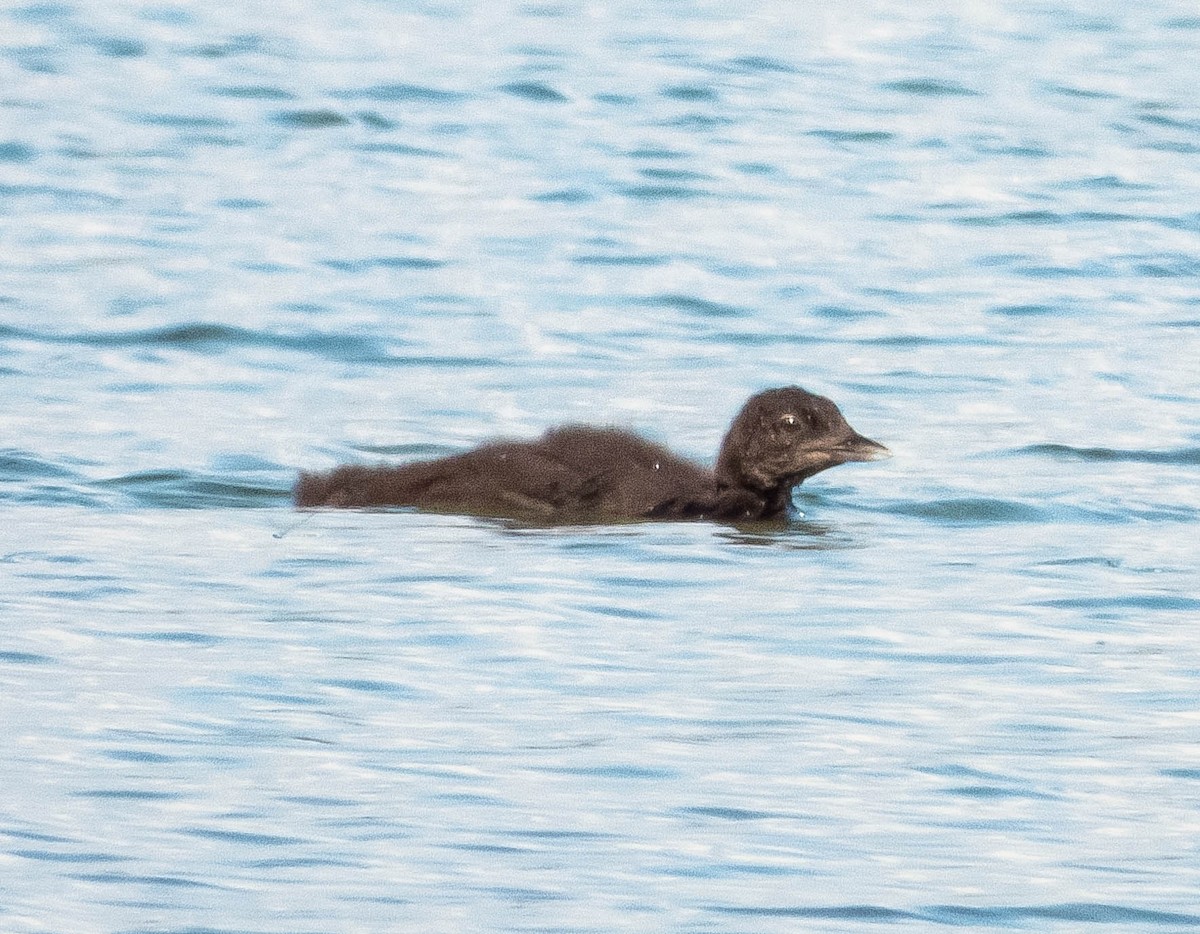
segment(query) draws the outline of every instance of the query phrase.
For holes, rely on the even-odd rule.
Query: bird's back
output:
[[[413,506],[425,509],[557,521],[633,518],[661,515],[665,504],[711,500],[716,490],[712,473],[635,434],[615,429],[569,426],[550,430],[541,439],[525,442],[495,442],[459,455],[395,467],[346,466],[325,474],[302,474],[295,496],[299,506]]]
[[[715,478],[711,472],[692,462],[679,457],[664,447],[629,432],[616,429],[581,426],[569,426],[552,430],[535,444],[538,450],[569,469],[578,480],[576,506],[582,511],[605,517],[647,517],[656,514],[665,504],[681,500],[709,500],[715,495]]]

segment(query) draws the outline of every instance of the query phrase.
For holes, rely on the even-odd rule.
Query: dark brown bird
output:
[[[533,441],[496,441],[459,455],[393,467],[348,465],[323,474],[301,473],[294,497],[298,507],[366,507],[411,506],[428,510],[549,522],[600,522],[627,519],[707,519],[741,521],[777,518],[788,513],[793,488],[818,472],[849,461],[869,461],[890,457],[888,449],[852,430],[833,401],[794,386],[764,391],[750,398],[729,427],[713,470],[681,458],[659,445],[623,430],[580,426],[557,427]]]

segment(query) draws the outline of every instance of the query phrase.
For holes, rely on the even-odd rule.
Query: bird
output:
[[[819,472],[846,462],[879,460],[892,456],[887,447],[856,432],[831,400],[796,386],[768,389],[749,398],[730,425],[712,469],[675,454],[663,446],[623,429],[574,425],[552,428],[539,438],[525,441],[497,440],[460,454],[394,466],[343,465],[325,473],[301,472],[294,490],[294,503],[301,509],[411,507],[427,511],[551,523],[601,523],[634,520],[713,520],[737,523],[784,518],[792,507],[792,489]]]

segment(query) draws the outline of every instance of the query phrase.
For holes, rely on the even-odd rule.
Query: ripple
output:
[[[750,917],[775,918],[800,918],[870,922],[887,922],[920,919],[920,914],[877,906],[865,905],[831,906],[793,906],[789,907],[767,906],[733,906],[711,905],[707,909],[717,913]]]
[[[1200,923],[1200,915],[1166,912],[1099,903],[1068,903],[1059,905],[981,908],[962,906],[931,906],[922,913],[931,920],[956,925],[1001,924],[1006,926],[1031,921],[1061,921],[1122,924],[1193,925]]]
[[[699,806],[682,808],[680,812],[686,815],[736,822],[753,821],[763,820],[781,817],[782,815],[759,811],[730,807]]]
[[[147,48],[142,42],[132,39],[121,37],[98,37],[91,40],[90,44],[100,54],[115,58],[135,58],[145,56],[147,52]]]
[[[1168,451],[1118,449],[1102,447],[1076,447],[1062,444],[1042,443],[1016,449],[1010,454],[1046,456],[1052,459],[1066,461],[1143,463],[1188,466],[1200,466],[1200,448],[1182,448]]]
[[[1017,305],[1008,305],[996,306],[986,310],[990,313],[1014,318],[1033,317],[1038,317],[1060,313],[1064,310],[1054,306],[1038,304],[1021,304]]]
[[[914,78],[885,83],[882,88],[916,96],[931,97],[977,96],[979,93],[955,81],[937,79],[933,78]]]
[[[179,876],[108,872],[104,873],[72,873],[69,877],[80,881],[106,884],[147,886],[174,889],[198,889],[221,890],[228,888],[224,886]],[[200,934],[200,929],[196,929],[195,934]]]
[[[173,470],[166,469],[140,472],[98,482],[100,488],[116,490],[143,506],[196,509],[217,507],[258,508],[268,504],[290,502],[291,494],[291,483],[250,481],[239,482],[225,475],[212,475],[189,470]]]
[[[547,84],[540,82],[515,82],[500,86],[500,90],[515,97],[540,103],[560,103],[568,101],[568,97]]]
[[[634,254],[583,254],[573,258],[573,262],[580,265],[607,266],[654,266],[665,265],[668,261],[668,257],[660,255]]]
[[[14,651],[0,651],[0,663],[20,665],[34,665],[51,664],[56,662],[55,658],[35,653],[30,653]]]
[[[1136,119],[1144,123],[1154,126],[1185,130],[1191,132],[1200,131],[1200,121],[1188,120],[1183,120],[1160,113],[1147,113],[1138,115]]]
[[[392,269],[423,270],[437,269],[447,265],[446,261],[432,258],[412,256],[384,256],[355,260],[323,260],[323,265],[343,272],[360,272],[376,268]]]
[[[154,114],[139,114],[136,121],[146,125],[192,130],[230,129],[234,126],[232,122],[222,118],[201,116],[189,113],[185,114],[173,113],[158,113]]]
[[[981,784],[940,789],[938,793],[980,800],[1015,798],[1038,800],[1060,800],[1061,796],[1053,795],[1029,790]]]
[[[109,208],[124,205],[124,199],[106,192],[46,184],[14,184],[0,183],[0,197],[20,197],[43,198],[57,204],[70,205],[85,210],[91,208],[104,207]]]
[[[688,170],[657,167],[646,167],[639,170],[639,174],[651,179],[662,181],[676,181],[681,182],[706,180],[712,177],[703,173]]]
[[[40,458],[30,453],[17,450],[0,451],[0,482],[22,480],[33,478],[65,478],[78,479],[78,474],[54,462]]]
[[[273,115],[272,121],[280,125],[303,129],[320,129],[352,125],[352,120],[339,112],[326,109],[318,110],[307,110],[285,111]]]
[[[938,905],[912,911],[906,911],[871,905],[770,907],[709,905],[708,910],[718,913],[751,917],[804,918],[830,920],[886,922],[919,920],[954,926],[998,925],[1007,927],[1038,921],[1059,921],[1124,924],[1193,925],[1200,924],[1200,915],[1142,909],[1101,903],[1067,903],[1041,906],[985,907]]]
[[[703,196],[707,193],[703,190],[677,185],[639,185],[622,188],[622,194],[635,200],[653,202],[662,201],[691,199]]]
[[[663,121],[661,125],[665,127],[690,131],[704,132],[714,130],[724,126],[732,125],[733,121],[729,118],[699,113],[689,113],[670,120]]]
[[[186,796],[180,792],[169,792],[132,789],[98,789],[94,790],[83,790],[72,793],[77,797],[104,800],[126,800],[143,801],[176,800]]]
[[[548,767],[538,770],[553,774],[574,775],[605,779],[649,781],[674,779],[679,777],[677,770],[629,764],[613,764],[575,767]]]
[[[469,99],[469,94],[421,85],[404,83],[393,83],[376,85],[364,88],[344,90],[333,93],[336,98],[351,100],[367,100],[383,102],[420,103],[439,104],[454,103]]]
[[[628,155],[631,159],[646,160],[675,160],[687,157],[688,153],[678,150],[652,146],[648,147],[640,147],[630,151]]]
[[[947,524],[964,525],[977,525],[1046,522],[1049,517],[1048,511],[1010,500],[987,498],[953,498],[920,503],[901,504],[891,508],[892,512]]]
[[[451,154],[445,151],[395,142],[368,142],[357,147],[360,151],[384,153],[394,155],[407,156],[423,158],[448,159],[452,158]]]
[[[1075,189],[1080,190],[1107,191],[1119,190],[1132,191],[1152,191],[1155,186],[1146,183],[1136,182],[1111,174],[1090,176],[1071,181],[1060,182],[1055,187],[1065,190]]]
[[[125,749],[111,749],[103,751],[103,755],[116,761],[155,764],[165,764],[178,761],[179,757],[141,750]]]
[[[798,69],[793,65],[781,59],[773,57],[760,55],[751,55],[732,58],[727,64],[728,70],[744,73],[762,73],[793,74],[798,73]]]
[[[1060,224],[1064,219],[1063,215],[1051,211],[1041,210],[1031,210],[1029,211],[1014,211],[996,215],[969,215],[956,218],[956,223],[965,226],[979,226],[983,227],[1004,226],[1015,224],[1036,225]]]
[[[218,636],[214,636],[209,634],[189,631],[149,631],[145,632],[121,633],[120,638],[142,641],[175,644],[206,646],[211,646],[219,644],[225,640]]]
[[[5,142],[0,144],[0,162],[17,163],[25,163],[32,162],[36,155],[36,150],[29,146],[18,142]]]
[[[394,697],[413,698],[418,696],[418,692],[406,685],[395,682],[365,679],[332,679],[318,682],[329,687],[339,688],[350,691],[385,695]]]
[[[1170,594],[1158,594],[1156,595],[1134,595],[1118,597],[1084,597],[1055,599],[1040,601],[1035,605],[1064,609],[1075,609],[1089,611],[1144,610],[1153,611],[1177,611],[1192,612],[1200,609],[1200,599]]]
[[[848,130],[821,129],[809,131],[808,135],[817,138],[840,143],[877,143],[893,141],[896,137],[895,133],[879,130]]]
[[[208,43],[192,47],[187,53],[197,57],[215,59],[229,58],[261,52],[265,43],[264,38],[254,35],[240,35],[228,39],[224,41]]]
[[[125,861],[126,858],[107,853],[93,852],[63,852],[55,850],[13,850],[11,855],[32,860],[59,863],[105,863]]]
[[[531,196],[531,200],[544,203],[575,204],[581,204],[596,200],[590,192],[580,188],[566,188],[548,191]]]
[[[86,478],[60,464],[19,451],[0,452],[0,498],[12,503],[75,505],[89,507],[101,506],[101,500],[88,490]]]
[[[236,85],[232,86],[214,87],[209,88],[209,92],[215,95],[234,99],[280,101],[290,101],[296,99],[296,95],[279,87],[268,85]]]
[[[255,833],[251,832],[202,828],[191,828],[181,831],[193,836],[241,845],[255,847],[275,847],[297,845],[305,842],[302,838],[290,836]]]
[[[831,320],[850,321],[856,321],[874,319],[882,319],[887,317],[887,313],[883,311],[835,305],[819,305],[813,307],[810,312],[813,316]]]
[[[711,101],[718,101],[717,92],[711,88],[697,85],[673,85],[663,88],[661,93],[666,98],[688,102]]]
[[[131,331],[107,331],[58,334],[0,327],[0,337],[6,336],[46,343],[111,348],[161,347],[215,353],[242,347],[261,347],[306,352],[337,361],[370,362],[385,362],[392,359],[380,342],[372,338],[342,333],[307,332],[283,334],[213,323],[196,322]]]
[[[637,300],[637,304],[649,307],[669,308],[704,318],[732,318],[745,317],[747,313],[746,309],[689,295],[668,293]]]
[[[268,202],[253,198],[245,198],[239,197],[235,198],[219,199],[213,203],[218,207],[234,210],[254,210],[266,207],[268,206]]]

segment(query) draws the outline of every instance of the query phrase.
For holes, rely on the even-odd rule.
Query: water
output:
[[[464,4],[295,1],[282,6],[67,1],[10,5],[0,11],[0,613],[0,929],[16,932],[616,931],[1189,930],[1200,927],[1200,576],[1200,209],[1199,17],[1187,2],[1057,4],[845,4],[800,12],[794,4]],[[753,390],[795,382],[833,397],[858,429],[895,450],[893,461],[837,468],[802,486],[789,527],[740,529],[705,523],[533,529],[459,517],[345,512],[299,521],[287,502],[296,469],[437,455],[497,436],[528,437],[561,420],[629,425],[696,458],[711,460],[729,418]]]

